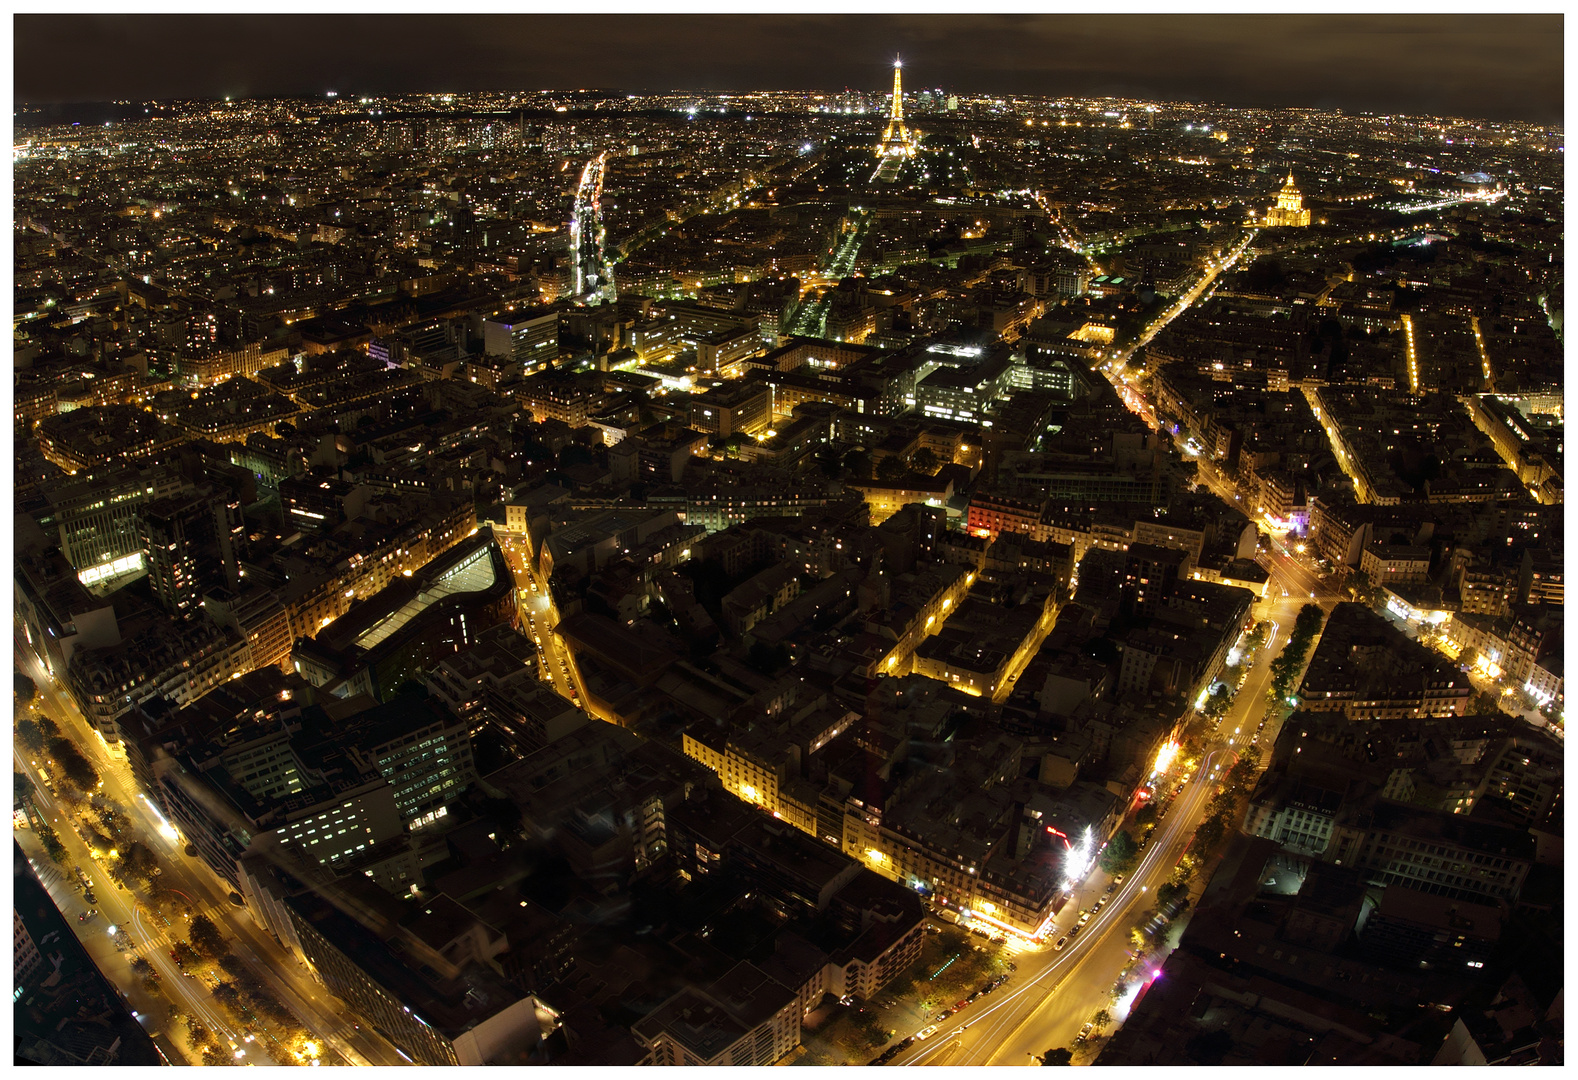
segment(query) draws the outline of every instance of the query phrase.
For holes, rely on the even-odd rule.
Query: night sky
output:
[[[185,16],[14,16],[15,95],[32,103],[293,94],[592,88],[634,91],[885,88],[893,55],[904,55],[908,86],[972,93],[1119,95],[1240,105],[1293,105],[1561,123],[1563,95],[1563,21],[1560,15],[1418,15],[867,16],[783,15]]]

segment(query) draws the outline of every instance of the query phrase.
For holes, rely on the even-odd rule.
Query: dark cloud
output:
[[[548,15],[14,16],[15,94],[22,101],[80,101],[320,92],[331,87],[345,93],[592,87],[634,90],[700,90],[881,88],[893,54],[903,54],[915,85],[991,93],[1127,95],[1236,104],[1299,105],[1561,122],[1563,93],[1563,21],[1560,15],[1420,15],[1021,15],[945,16]]]

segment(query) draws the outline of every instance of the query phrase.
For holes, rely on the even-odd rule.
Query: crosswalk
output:
[[[159,933],[148,937],[138,939],[139,944],[146,944],[148,948],[168,952],[173,943],[169,936],[163,933]]]

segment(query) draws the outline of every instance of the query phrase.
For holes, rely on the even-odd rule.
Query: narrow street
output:
[[[555,632],[558,618],[547,583],[532,564],[527,536],[496,526],[494,531],[516,583],[521,628],[538,646],[539,676],[557,693],[585,708],[586,697],[572,653]]]

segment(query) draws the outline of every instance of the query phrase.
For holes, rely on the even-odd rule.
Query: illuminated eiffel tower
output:
[[[902,90],[901,76],[902,64],[900,60],[894,60],[894,83],[891,115],[875,154],[881,163],[874,178],[889,181],[894,179],[904,161],[914,156],[917,149],[916,135],[906,127],[903,117]]]

